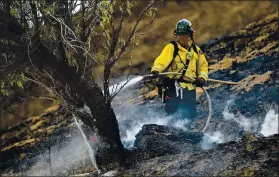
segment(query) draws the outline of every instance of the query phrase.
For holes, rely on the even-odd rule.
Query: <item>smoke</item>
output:
[[[88,156],[88,151],[85,145],[84,140],[80,135],[75,135],[70,141],[62,144],[56,145],[51,148],[51,162],[54,175],[64,174],[68,174],[68,172],[77,167],[79,167],[87,164],[91,161],[90,160]],[[25,176],[42,176],[51,175],[49,164],[48,162],[49,158],[48,151],[36,157],[35,162],[27,171],[23,172],[24,177]]]
[[[179,120],[175,121],[173,125],[172,126],[182,130],[185,131],[189,130],[188,129],[187,127],[190,122],[189,120],[185,119],[183,120]],[[170,118],[171,120],[175,118],[173,117]]]
[[[259,123],[255,118],[247,118],[238,111],[235,114],[230,112],[229,109],[229,107],[235,102],[233,101],[235,100],[231,99],[229,100],[228,100],[224,110],[222,113],[224,119],[228,121],[234,121],[238,123],[240,127],[241,127],[246,131],[256,131],[257,127],[258,127]]]
[[[143,125],[148,124],[166,125],[175,127],[179,129],[181,129],[185,131],[188,130],[187,125],[189,121],[187,119],[183,120],[177,120],[175,114],[171,116],[166,115],[161,103],[150,103],[150,104],[142,105],[136,105],[132,104],[126,107],[122,107],[118,109],[115,109],[116,116],[117,115],[121,115],[118,117],[120,132],[122,136],[121,138],[123,143],[126,148],[130,148],[133,147],[134,142],[136,138],[135,137],[136,134],[141,130]]]
[[[135,140],[135,136],[142,128],[143,124],[151,124],[166,125],[171,126],[187,131],[188,120],[177,120],[175,115],[171,116],[167,116],[163,109],[163,105],[159,103],[150,103],[147,105],[133,105],[133,104],[119,108],[114,109],[116,114],[121,116],[118,118],[123,145],[127,148],[132,148]],[[201,143],[201,148],[206,149],[212,148],[214,144],[223,143],[228,141],[235,140],[239,135],[240,130],[255,132],[259,132],[259,128],[261,123],[260,118],[255,115],[250,117],[246,117],[237,110],[237,105],[234,104],[235,98],[233,97],[227,101],[226,106],[222,112],[223,120],[219,122],[225,123],[226,127],[221,127],[218,131],[210,132],[206,133]],[[278,117],[274,110],[268,112],[266,116],[265,120],[262,126],[261,133],[267,136],[278,132]],[[127,88],[124,92],[120,92],[115,99],[118,104],[123,102],[125,100],[131,99],[136,97],[135,91],[136,89],[132,87]],[[238,125],[231,130],[231,126],[229,126],[229,122],[236,123]]]
[[[273,135],[274,134],[278,134],[278,113],[274,113],[276,112],[272,109],[268,111],[265,117],[264,123],[262,124],[260,132],[261,133],[265,136]]]
[[[220,132],[221,131],[215,131],[217,132],[209,133],[205,133],[202,140],[200,144],[201,144],[201,148],[204,149],[209,149],[213,147],[215,143],[216,144],[223,143],[225,141],[224,136],[225,135]]]
[[[129,108],[133,112],[126,112],[125,117],[125,121],[120,121],[120,128],[123,133],[123,130],[125,135],[122,139],[123,144],[126,148],[130,148],[133,147],[133,144],[135,140],[135,135],[141,130],[143,125],[147,124],[168,125],[169,125],[169,122],[173,119],[173,115],[172,117],[164,115],[162,115],[163,110],[160,111],[162,112],[154,111],[152,108],[141,105],[136,106],[136,105],[131,109],[131,107]],[[122,111],[124,111],[125,113],[125,108],[124,107]],[[125,125],[122,124],[127,124]]]
[[[170,126],[186,131],[188,130],[188,125],[190,121],[186,119],[182,120],[177,119],[179,112],[171,116],[167,115],[163,107],[163,103],[158,102],[156,101],[152,102],[152,101],[147,104],[131,104],[123,106],[123,102],[127,101],[127,100],[135,98],[140,95],[136,91],[137,84],[136,85],[134,81],[133,84],[128,87],[125,91],[122,90],[114,99],[112,103],[113,107],[118,119],[121,138],[122,142],[126,148],[132,148],[134,144],[136,134],[139,133],[142,128],[144,124],[150,124],[165,125]],[[141,79],[138,78],[134,78],[137,82]]]
[[[274,109],[270,109],[266,114],[264,121],[261,127],[261,129],[259,132],[258,129],[259,125],[262,123],[259,118],[255,117],[255,116],[248,118],[243,115],[239,112],[238,111],[234,114],[229,111],[229,107],[233,104],[234,100],[232,99],[227,101],[227,104],[223,112],[222,113],[224,119],[228,121],[234,121],[236,122],[246,131],[258,132],[264,135],[264,136],[268,136],[273,134],[277,134],[278,132],[278,113],[276,113]]]
[[[122,141],[124,145],[126,148],[130,148],[133,147],[134,142],[136,138],[135,137],[137,133],[139,133],[142,128],[143,125],[148,124],[166,125],[175,127],[176,128],[181,129],[185,131],[188,130],[187,127],[187,125],[189,121],[185,119],[186,120],[175,120],[175,115],[173,116],[168,116],[162,117],[158,116],[154,117],[148,117],[148,114],[147,117],[143,119],[133,120],[131,120],[130,124],[128,127],[124,128],[121,129],[121,124],[120,127],[120,131],[125,131],[124,133],[124,137],[122,137]],[[142,115],[137,114],[139,115],[135,116],[132,116],[136,119]],[[173,124],[170,123],[172,122]]]
[[[65,141],[61,143],[55,145],[51,147],[51,151],[50,155],[51,159],[51,164],[53,175],[70,174],[73,170],[87,165],[92,166],[89,162],[95,163],[94,153],[95,149],[89,149],[90,143],[85,140],[83,136],[85,136],[81,128],[82,123],[75,118],[76,127],[82,132],[70,134],[71,138],[69,141]],[[26,162],[21,164],[22,171],[19,175],[30,176],[47,176],[51,175],[51,171],[49,163],[49,152],[47,151],[31,159],[27,159]],[[149,123],[153,123],[153,121],[140,121],[134,122],[134,126],[126,130],[128,135],[125,141],[130,142],[134,142],[134,135],[140,131],[142,125]],[[110,87],[110,90],[114,89],[114,91],[119,89],[122,85],[124,89],[128,88],[140,81],[143,77],[139,76],[132,79],[126,84],[126,81],[120,82],[117,84]],[[78,111],[86,113],[92,116],[92,114],[88,106],[84,105],[84,108],[79,109]],[[158,118],[155,123],[162,124],[165,122]],[[94,135],[92,141],[97,141]],[[90,155],[88,154],[88,150],[90,151]],[[82,133],[82,136],[79,134]],[[32,165],[29,164],[32,162]],[[123,97],[121,100],[123,101]]]
[[[41,176],[52,175],[51,171],[52,169],[53,175],[68,175],[78,170],[83,169],[86,167],[90,167],[90,170],[94,170],[98,171],[96,164],[95,157],[95,151],[97,150],[98,146],[102,144],[98,139],[96,133],[90,132],[89,141],[86,137],[85,133],[82,128],[82,122],[80,121],[74,116],[75,123],[76,129],[72,130],[67,136],[67,140],[56,144],[51,147],[50,155],[48,150],[45,152],[33,158],[28,159],[23,163],[21,165],[22,171],[20,175],[33,176]],[[78,111],[86,113],[92,116],[91,112],[88,106],[85,105],[84,108],[78,110]],[[51,163],[48,162],[51,158]],[[32,163],[32,165],[29,164]]]

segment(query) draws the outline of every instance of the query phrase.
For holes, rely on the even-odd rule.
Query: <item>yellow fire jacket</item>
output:
[[[198,53],[197,55],[191,47],[190,51],[189,51],[183,47],[177,42],[178,46],[178,55],[172,61],[173,57],[174,49],[174,45],[170,43],[166,45],[159,56],[155,59],[154,64],[151,70],[151,71],[168,72],[178,72],[182,73],[182,72],[184,68],[184,64],[186,63],[186,59],[190,61],[188,65],[188,69],[186,71],[185,76],[189,76],[194,78],[199,77],[203,77],[206,81],[208,78],[208,63],[205,57],[205,56],[199,47],[197,46]],[[186,87],[190,90],[192,90],[196,88],[196,86],[190,83],[185,83],[181,82],[179,83],[181,87],[186,88]],[[173,75],[171,74],[166,77],[173,78],[179,79],[180,75]]]

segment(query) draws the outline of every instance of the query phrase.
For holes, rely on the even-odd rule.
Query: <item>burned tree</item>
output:
[[[89,128],[96,129],[102,143],[102,147],[97,151],[97,165],[103,170],[110,169],[125,163],[125,150],[121,142],[119,134],[118,123],[110,102],[117,92],[110,93],[109,86],[112,69],[120,59],[123,53],[136,45],[138,36],[147,34],[151,32],[150,27],[156,19],[158,8],[161,2],[155,1],[145,2],[139,7],[140,2],[131,0],[115,1],[103,1],[99,0],[89,1],[58,1],[54,0],[50,1],[17,1],[3,0],[1,3],[0,35],[1,49],[1,58],[0,75],[2,99],[6,100],[3,109],[7,109],[13,101],[19,101],[16,96],[12,98],[8,90],[22,88],[29,82],[34,82],[44,87],[55,95],[65,107],[70,107],[77,108],[86,105],[91,109],[92,117],[84,121]],[[92,75],[92,66],[97,65],[103,62],[104,66],[104,91],[97,85]],[[105,47],[101,51],[102,55],[97,55],[91,46],[96,38],[99,38],[99,47]],[[145,16],[150,20],[145,23],[140,23]],[[136,15],[131,12],[136,9],[142,8]],[[132,15],[136,16],[136,21],[132,22]],[[79,8],[78,12],[75,11],[78,6]]]

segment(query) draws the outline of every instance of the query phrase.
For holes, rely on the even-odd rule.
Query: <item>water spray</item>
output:
[[[137,76],[133,78],[132,79],[123,81],[119,83],[113,85],[109,87],[109,92],[111,93],[116,92],[120,92],[118,91],[123,90],[141,81],[144,77],[142,76]]]
[[[73,115],[73,116],[75,123],[79,130],[84,140],[84,142],[87,148],[91,162],[93,166],[94,166],[98,173],[100,173],[100,172],[96,164],[94,153],[94,151],[93,151],[91,146],[87,139],[85,134],[82,128],[80,123],[75,115]]]

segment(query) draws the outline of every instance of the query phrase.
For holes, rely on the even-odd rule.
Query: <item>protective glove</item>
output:
[[[159,71],[154,70],[154,71],[151,72],[151,74],[153,74],[152,78],[158,78],[159,76]]]
[[[195,79],[196,80],[192,83],[198,87],[203,87],[205,84],[205,80],[202,78],[199,78]]]

